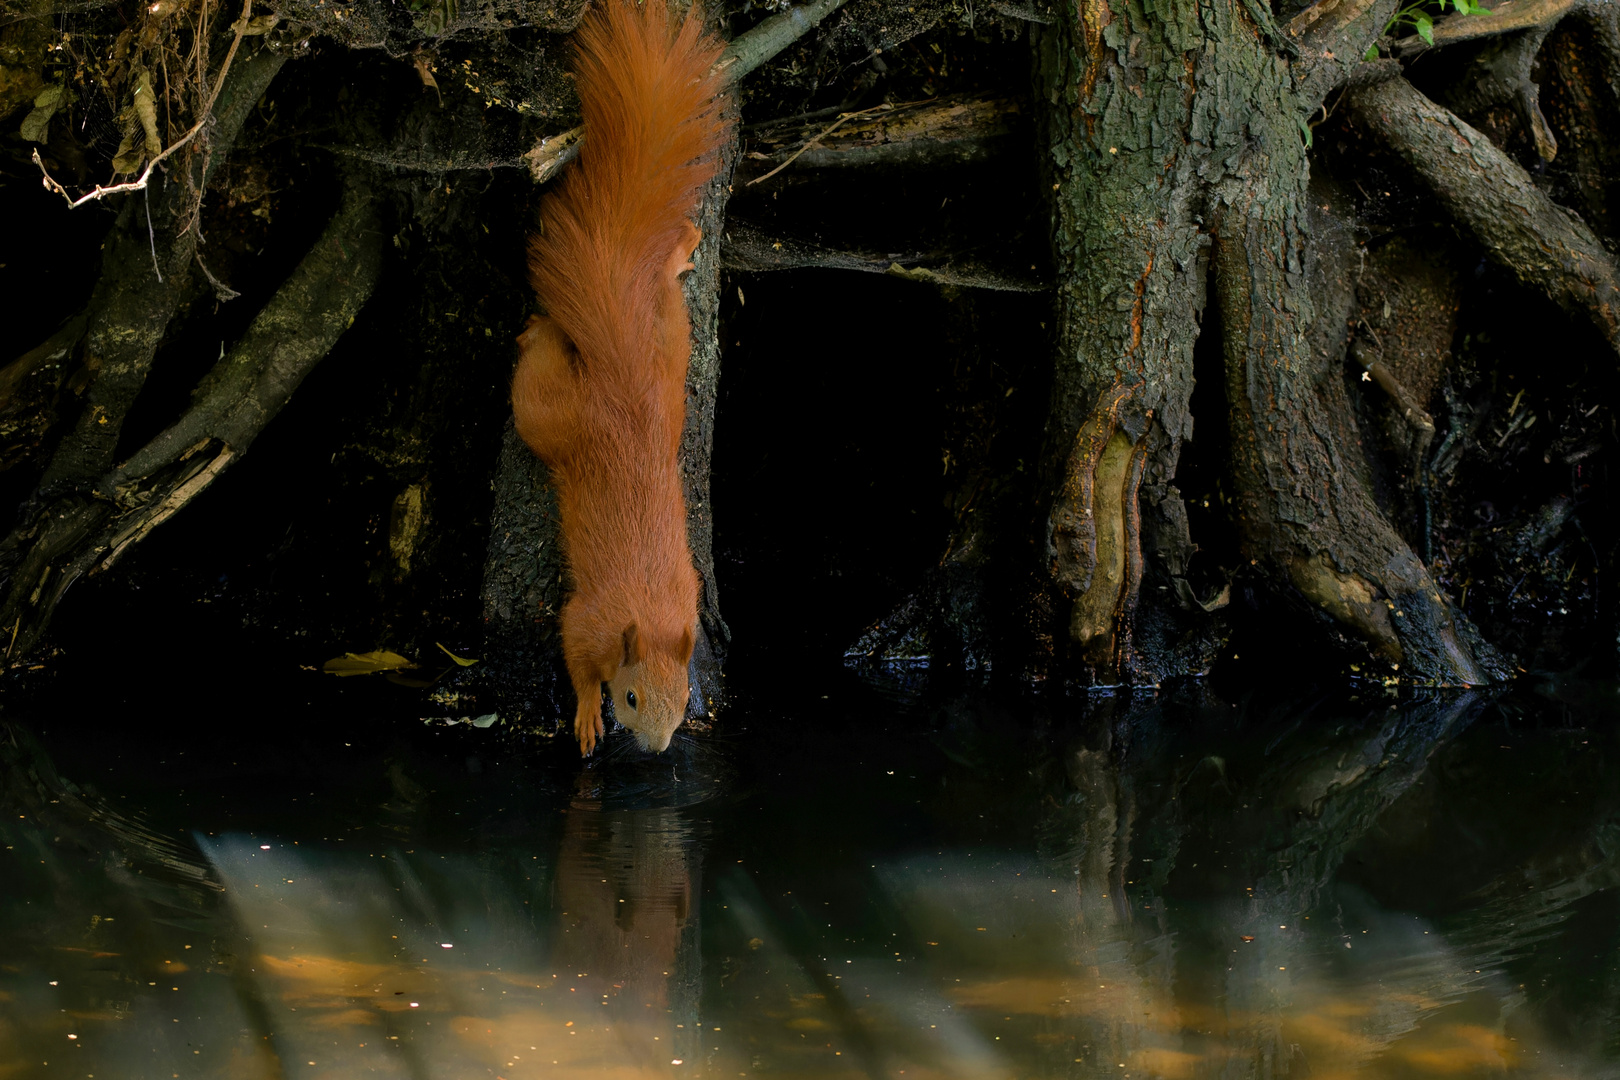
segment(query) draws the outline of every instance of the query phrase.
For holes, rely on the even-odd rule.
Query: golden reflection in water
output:
[[[288,848],[222,840],[210,852],[226,883],[237,920],[254,938],[248,969],[255,996],[265,1004],[273,1032],[254,1053],[230,1060],[232,1075],[247,1077],[290,1075],[337,1078],[350,1076],[620,1078],[712,1075],[705,1061],[695,1059],[695,1001],[672,1002],[685,935],[695,944],[691,899],[698,852],[687,823],[674,811],[605,812],[578,800],[566,817],[551,896],[534,896],[526,907],[509,896],[477,896],[496,881],[470,861],[437,872],[467,895],[456,899],[419,909],[431,889],[411,873],[411,861],[394,852],[395,885],[381,873],[356,882],[339,873],[301,865]],[[471,910],[470,898],[490,901],[485,911]],[[468,934],[457,922],[490,924]],[[310,883],[301,894],[290,891],[297,882]],[[550,949],[536,938],[550,932]]]

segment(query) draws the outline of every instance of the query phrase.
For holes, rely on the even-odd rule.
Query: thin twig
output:
[[[225,79],[239,46],[249,27],[253,0],[244,0],[242,16],[234,25],[235,35],[211,92],[196,123],[178,140],[154,157],[135,181],[103,187],[99,185],[76,200],[48,172],[36,148],[32,153],[32,160],[41,169],[43,186],[61,195],[72,210],[88,202],[98,200],[110,195],[146,189],[151,175],[157,166],[174,153],[188,144],[203,128],[211,117],[214,105],[225,83]]]
[[[891,111],[897,107],[889,103],[884,103],[868,109],[856,112],[841,113],[834,123],[808,141],[799,149],[774,169],[767,173],[748,182],[746,186],[751,186],[768,179],[780,172],[803,154],[818,145],[822,139],[829,135],[846,121],[884,111]]]
[[[202,258],[200,250],[196,250],[193,255],[197,264],[214,290],[218,301],[222,303],[240,297],[240,293],[218,280],[211,272]],[[198,233],[198,241],[202,239],[200,227]]]
[[[149,237],[149,243],[154,269],[158,282],[162,283],[162,276],[155,250],[155,232],[150,212],[149,189],[143,188],[142,190],[145,212],[147,220]]]

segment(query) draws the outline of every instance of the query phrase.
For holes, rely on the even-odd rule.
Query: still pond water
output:
[[[350,692],[298,714],[238,724],[227,705],[187,727],[85,720],[8,708],[0,732],[0,1077],[127,1078],[826,1077],[991,1078],[1620,1076],[1620,772],[1613,687],[1525,686],[1505,695],[1387,696],[1380,690],[1231,705],[1198,685],[1133,700],[903,702],[852,683],[791,711],[767,695],[738,695],[720,734],[686,739],[657,761],[620,751],[583,768],[555,745],[494,728],[422,723],[423,710]]]

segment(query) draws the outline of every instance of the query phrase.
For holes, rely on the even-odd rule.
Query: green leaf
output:
[[[417,665],[400,655],[386,650],[379,650],[359,654],[347,653],[342,657],[329,660],[323,665],[323,671],[340,676],[369,674],[415,668]]]
[[[1417,34],[1430,46],[1434,46],[1433,25],[1433,19],[1426,14],[1419,14],[1413,19]]]
[[[1303,118],[1300,122],[1300,126],[1304,135],[1305,145],[1307,149],[1311,148],[1313,143],[1313,132],[1311,127]]]
[[[1379,59],[1379,50],[1376,44],[1369,47],[1364,56],[1364,61],[1374,61]]]
[[[469,667],[479,662],[479,659],[469,659],[458,656],[453,653],[440,643],[435,642],[436,646],[458,665],[462,667]]]

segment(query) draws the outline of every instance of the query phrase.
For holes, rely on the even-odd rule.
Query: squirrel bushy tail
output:
[[[612,377],[611,367],[643,364],[661,352],[661,307],[670,254],[692,229],[689,219],[699,203],[700,189],[717,171],[716,153],[725,133],[709,72],[722,47],[702,29],[698,3],[678,22],[663,0],[599,0],[575,35],[578,53],[574,70],[586,132],[578,160],[542,205],[539,232],[530,240],[530,281],[553,321],[577,349],[581,364],[600,377]]]

